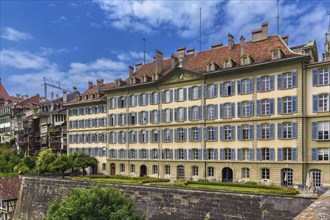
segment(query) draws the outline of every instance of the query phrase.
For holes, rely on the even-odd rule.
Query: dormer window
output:
[[[214,64],[213,63],[209,63],[208,66],[208,71],[214,71]]]
[[[282,53],[281,49],[276,49],[272,51],[272,60],[275,60],[283,58],[282,57]]]
[[[154,73],[152,76],[152,81],[154,81],[158,80],[159,76],[157,73]]]
[[[243,65],[245,65],[249,64],[249,61],[248,57],[243,57],[242,62]]]
[[[130,77],[130,84],[135,84],[135,80],[133,76],[131,79]]]
[[[223,64],[224,68],[231,68],[232,66],[232,61],[230,59],[226,59],[224,62],[224,66]]]

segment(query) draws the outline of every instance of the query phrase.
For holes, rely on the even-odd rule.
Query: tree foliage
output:
[[[74,157],[73,164],[74,167],[79,167],[83,169],[83,173],[87,167],[92,166],[96,166],[97,164],[97,160],[95,158],[83,153],[80,153],[75,156],[77,157]]]
[[[50,172],[50,167],[51,163],[55,161],[56,157],[56,156],[52,151],[51,149],[47,149],[47,150],[42,151],[39,155],[37,159],[36,166],[36,168],[39,174],[44,173]]]
[[[70,192],[69,196],[62,201],[56,199],[51,203],[47,213],[46,220],[56,220],[79,219],[84,219],[117,220],[121,219],[130,220],[141,220],[145,218],[136,211],[136,205],[134,201],[127,197],[121,192],[111,187],[102,188],[99,186],[95,186],[89,190],[85,189],[80,190],[78,189],[74,189]]]
[[[55,159],[55,161],[50,164],[50,171],[54,173],[61,173],[62,175],[62,177],[64,177],[64,173],[67,169],[72,168],[72,162],[68,156],[64,154],[63,154],[59,156]]]

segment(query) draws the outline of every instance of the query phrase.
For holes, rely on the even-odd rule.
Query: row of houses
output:
[[[31,107],[22,107],[23,112],[31,111],[31,116],[25,113],[19,131],[15,131],[15,126],[11,126],[11,137],[15,137],[16,143],[20,150],[28,154],[38,149],[52,148],[55,152],[71,154],[75,152],[83,152],[97,158],[98,166],[93,169],[96,173],[136,176],[147,176],[175,179],[192,179],[207,178],[212,181],[233,181],[238,182],[255,181],[261,183],[300,187],[305,186],[307,174],[312,175],[315,186],[329,186],[330,116],[329,102],[330,92],[330,40],[328,34],[324,45],[325,49],[321,62],[318,61],[318,49],[315,41],[310,41],[303,45],[288,47],[289,36],[268,36],[268,23],[263,23],[260,29],[251,31],[251,41],[246,41],[242,35],[238,44],[230,33],[228,37],[228,45],[215,44],[208,50],[197,52],[193,49],[180,48],[169,58],[163,58],[163,53],[157,49],[153,61],[145,64],[139,63],[128,69],[128,78],[106,83],[101,79],[96,80],[96,85],[89,81],[87,90],[81,93],[75,90],[72,94],[65,94],[58,100],[42,101],[40,97],[37,104],[24,100]],[[10,118],[17,117],[15,112]]]

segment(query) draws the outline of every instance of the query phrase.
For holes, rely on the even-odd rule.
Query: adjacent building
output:
[[[19,196],[20,189],[21,183],[19,177],[10,177],[6,178],[0,179],[0,220],[9,220],[13,219],[14,212],[16,207],[16,203]]]
[[[98,158],[97,172],[138,176],[148,176],[176,179],[192,179],[207,178],[213,181],[235,181],[239,182],[254,181],[267,184],[276,184],[290,186],[303,186],[306,181],[306,175],[309,171],[313,174],[315,186],[329,185],[329,125],[330,121],[329,102],[329,77],[330,61],[318,62],[318,55],[315,40],[293,48],[288,48],[288,36],[268,36],[268,23],[263,23],[260,29],[252,31],[252,41],[246,41],[243,35],[237,44],[232,35],[228,34],[228,45],[216,44],[209,50],[197,52],[192,49],[179,48],[169,59],[163,59],[163,54],[157,50],[153,62],[145,64],[136,64],[135,68],[129,66],[129,77],[125,80],[118,79],[114,82],[105,84],[100,79],[95,86],[90,81],[88,90],[77,96],[76,100],[67,104],[68,118],[69,153],[84,152]],[[318,104],[325,103],[316,111],[311,110],[316,96]],[[317,85],[312,82],[318,73]]]

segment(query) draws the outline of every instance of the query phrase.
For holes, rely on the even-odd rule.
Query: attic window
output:
[[[242,64],[245,65],[249,64],[249,61],[248,56],[247,58],[246,56],[242,58]]]
[[[214,63],[212,62],[211,64],[210,62],[207,66],[207,70],[210,71],[214,71],[215,69]]]
[[[280,58],[282,58],[281,54],[282,56],[281,49],[276,49],[272,51],[272,60],[282,59]]]
[[[224,62],[224,68],[231,68],[232,66],[232,61],[230,59],[226,59]]]
[[[131,79],[130,77],[130,84],[135,84],[135,80],[133,76]]]

